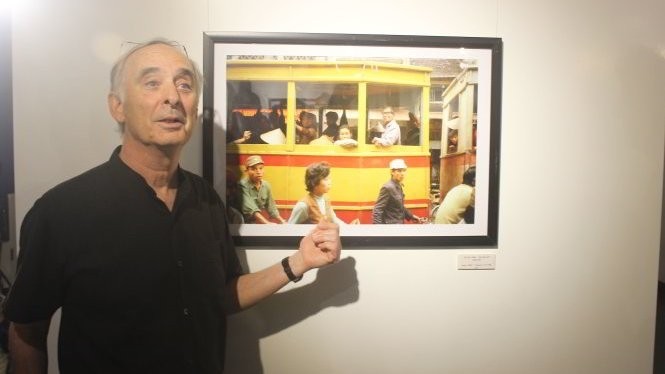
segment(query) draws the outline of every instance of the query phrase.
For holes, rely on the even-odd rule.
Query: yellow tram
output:
[[[363,223],[372,223],[372,210],[382,184],[390,179],[389,162],[397,158],[404,159],[409,168],[404,187],[406,207],[421,217],[428,217],[431,207],[430,189],[429,108],[431,68],[387,61],[310,59],[304,60],[280,58],[269,60],[231,59],[227,60],[227,175],[231,182],[243,177],[245,160],[252,155],[260,155],[265,162],[265,179],[272,185],[273,195],[282,216],[288,218],[295,203],[306,194],[304,179],[305,168],[312,163],[326,160],[331,166],[332,188],[328,195],[337,216],[347,223],[357,218]],[[308,144],[299,130],[304,127],[304,118],[313,118],[314,137],[322,137],[328,127],[347,125],[358,145],[352,146]],[[383,108],[391,106],[401,131],[401,144],[378,146],[371,142],[373,137],[380,136]],[[251,131],[250,137],[244,131]]]

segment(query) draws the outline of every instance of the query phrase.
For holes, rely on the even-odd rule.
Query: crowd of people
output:
[[[228,144],[284,144],[286,137],[286,123],[282,107],[275,104],[267,117],[262,114],[257,95],[253,94],[243,94],[251,99],[243,99],[239,102],[249,101],[251,103],[242,105],[254,111],[252,115],[246,117],[241,111],[230,111],[226,138]],[[324,145],[339,145],[345,147],[356,147],[358,143],[352,130],[345,121],[338,123],[339,115],[336,111],[329,111],[325,113],[325,121],[319,125],[316,114],[301,109],[295,121],[296,144]],[[402,129],[395,119],[395,113],[392,107],[388,106],[382,109],[383,120],[375,124],[369,131],[368,143],[373,144],[377,147],[390,147],[394,145],[420,145],[420,121],[412,112],[408,112],[409,120],[406,127],[405,141],[402,141]],[[267,135],[278,132],[282,135],[280,136]]]
[[[270,183],[263,179],[264,163],[260,156],[255,155],[248,158],[245,166],[247,177],[238,182],[240,197],[230,197],[230,208],[241,213],[245,223],[318,223],[318,217],[327,216],[332,222],[345,223],[335,215],[326,194],[330,189],[330,164],[316,163],[308,166],[305,172],[305,182],[307,195],[296,203],[288,220],[281,217],[273,198]],[[390,162],[390,179],[381,186],[372,213],[372,224],[424,223],[429,222],[441,224],[473,223],[475,211],[475,166],[466,170],[462,183],[448,192],[440,203],[436,202],[428,217],[418,217],[404,206],[403,181],[406,175],[407,166],[403,159],[395,159]],[[352,130],[345,122],[340,125],[338,112],[331,111],[325,112],[325,123],[319,124],[314,113],[302,109],[295,122],[296,143],[322,146],[333,145],[350,148],[359,146]],[[384,106],[381,113],[382,119],[369,129],[367,142],[378,148],[387,148],[397,145],[420,145],[420,120],[413,112],[409,112],[403,140],[401,127],[395,119],[395,111],[392,106]],[[268,122],[259,111],[248,121],[254,130],[239,131],[235,124],[242,121],[240,112],[232,112],[231,125],[234,135],[227,139],[232,143],[256,143],[256,128],[263,128],[260,143],[268,143],[266,133],[278,131],[286,132],[283,112],[279,106],[273,106]],[[457,130],[449,130],[447,153],[457,152]],[[245,93],[240,97],[249,97],[242,100],[256,105],[257,96]],[[319,186],[312,185],[312,178],[318,178]],[[283,135],[278,142],[273,144],[282,144],[286,141]],[[360,223],[355,219],[349,223]]]
[[[296,202],[287,221],[281,216],[273,197],[271,184],[263,178],[265,163],[260,155],[251,155],[245,161],[246,177],[237,182],[237,188],[227,187],[227,191],[236,191],[236,196],[227,196],[228,209],[232,212],[241,212],[243,221],[234,223],[289,224],[318,223],[324,218],[329,222],[345,224],[335,213],[327,193],[332,189],[331,166],[328,162],[318,162],[308,165],[305,170],[304,181],[306,194]],[[403,187],[408,168],[404,159],[394,159],[389,162],[390,179],[381,186],[372,211],[372,224],[428,223],[430,218],[417,216],[406,207]],[[441,203],[432,213],[433,223],[444,224],[473,223],[475,196],[475,167],[470,167],[464,174],[463,183],[451,189]],[[360,220],[356,218],[347,223],[359,225]]]

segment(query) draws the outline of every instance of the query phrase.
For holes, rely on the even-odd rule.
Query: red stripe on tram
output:
[[[358,168],[362,169],[371,168],[387,168],[391,160],[398,158],[404,159],[408,167],[430,167],[429,157],[425,156],[401,156],[397,155],[385,156],[346,156],[324,155],[274,155],[276,154],[260,155],[261,156],[267,166],[300,167],[306,167],[312,163],[321,162],[328,162],[332,167],[343,168]],[[250,155],[239,155],[239,164],[242,166]]]

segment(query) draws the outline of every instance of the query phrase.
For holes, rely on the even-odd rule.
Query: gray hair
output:
[[[197,103],[200,96],[203,83],[203,77],[196,63],[190,59],[184,46],[176,42],[161,38],[156,38],[143,43],[136,43],[130,50],[126,52],[116,61],[111,70],[110,75],[110,93],[121,100],[123,99],[122,87],[125,68],[128,58],[135,52],[148,46],[162,44],[181,50],[187,59],[193,70],[193,84],[197,99]]]

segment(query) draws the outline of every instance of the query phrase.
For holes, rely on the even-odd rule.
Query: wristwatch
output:
[[[287,256],[281,261],[284,271],[286,274],[289,280],[295,283],[299,281],[303,278],[303,274],[298,277],[296,277],[291,268],[289,262],[289,257]]]

